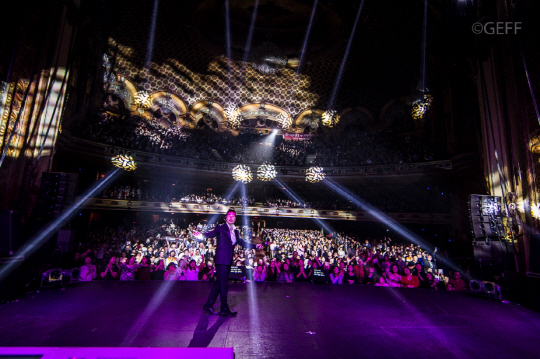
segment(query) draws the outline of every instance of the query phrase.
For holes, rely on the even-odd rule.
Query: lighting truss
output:
[[[310,167],[306,172],[306,178],[305,176],[306,181],[310,182],[311,183],[316,183],[321,181],[324,180],[325,176],[324,169],[321,167]]]
[[[136,170],[136,164],[132,156],[124,155],[118,155],[116,156],[111,158],[111,159],[113,166],[123,169],[126,171],[132,171]]]
[[[277,172],[274,165],[268,164],[263,164],[258,168],[257,175],[258,179],[262,181],[270,181],[274,179],[277,175]]]
[[[235,180],[246,184],[252,181],[253,177],[251,170],[248,166],[243,165],[239,165],[235,167],[234,167],[232,171],[233,179]]]

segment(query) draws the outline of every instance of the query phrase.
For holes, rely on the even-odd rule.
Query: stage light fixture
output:
[[[482,292],[483,286],[483,282],[481,281],[475,280],[471,280],[470,283],[469,282],[471,292]]]
[[[251,171],[251,170],[248,166],[244,165],[239,165],[235,167],[234,166],[232,173],[234,181],[235,180],[246,184],[252,181],[253,177]]]
[[[56,268],[48,270],[42,274],[41,287],[51,287],[53,286],[57,283],[61,283],[63,279],[63,272],[61,268]]]
[[[311,183],[316,183],[322,181],[325,177],[325,173],[323,168],[321,167],[310,167],[306,172],[306,178],[305,176],[306,181],[310,182]]]
[[[135,162],[132,156],[124,155],[118,155],[111,158],[113,165],[114,166],[123,169],[126,171],[134,171],[137,167]]]
[[[262,181],[270,181],[274,179],[277,175],[277,172],[274,165],[269,164],[263,164],[258,168],[257,175],[258,179]]]
[[[483,288],[486,293],[491,294],[496,294],[498,290],[498,286],[493,282],[484,282],[483,284]]]
[[[135,99],[135,105],[140,108],[145,109],[147,109],[151,107],[150,98],[149,94],[145,91],[140,91],[136,94]]]
[[[242,117],[240,113],[240,110],[237,105],[233,103],[230,103],[226,106],[225,110],[225,114],[226,112],[227,119],[231,127],[235,128],[239,126],[242,119]]]
[[[339,122],[340,117],[337,115],[337,111],[333,110],[327,110],[329,111],[325,111],[322,115],[322,125],[331,127],[335,125]]]
[[[414,101],[412,105],[412,110],[411,114],[414,120],[415,119],[422,119],[430,106],[433,100],[433,96],[430,94],[428,89],[424,90],[426,91],[421,91],[422,94],[420,98]]]

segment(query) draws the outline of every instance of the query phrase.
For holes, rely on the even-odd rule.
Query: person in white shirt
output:
[[[91,258],[86,256],[85,261],[85,265],[81,266],[80,268],[79,281],[90,281],[96,279],[96,275],[97,273],[96,268],[91,262]]]

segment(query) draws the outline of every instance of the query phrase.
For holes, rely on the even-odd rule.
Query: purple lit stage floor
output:
[[[363,286],[265,283],[231,283],[229,297],[231,308],[239,312],[238,317],[225,319],[203,314],[201,309],[210,289],[210,282],[110,282],[98,281],[71,285],[64,290],[52,289],[22,298],[17,302],[0,307],[0,346],[35,347],[232,347],[237,358],[492,358],[528,358],[539,357],[537,345],[540,331],[540,314],[513,304],[506,304],[474,296],[470,293],[434,292],[428,290]]]

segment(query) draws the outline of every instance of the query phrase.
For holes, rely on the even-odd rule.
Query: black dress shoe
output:
[[[212,309],[214,308],[203,306],[203,311],[205,314],[218,315],[219,313],[220,312],[216,312]]]
[[[237,316],[238,313],[237,312],[233,312],[229,310],[230,311],[223,311],[219,313],[220,317],[233,317]]]

